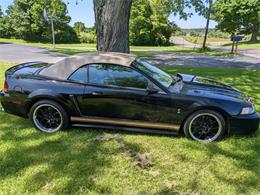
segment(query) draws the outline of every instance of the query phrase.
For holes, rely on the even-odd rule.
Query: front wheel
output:
[[[187,137],[200,142],[210,142],[219,140],[223,137],[225,130],[225,121],[221,114],[217,112],[210,110],[200,110],[190,115],[185,122],[184,127],[184,132],[186,136]]]
[[[67,128],[69,124],[68,117],[66,112],[62,106],[55,102],[50,100],[43,100],[35,103],[31,108],[29,116],[34,126],[39,130],[43,132],[49,133],[53,133]]]

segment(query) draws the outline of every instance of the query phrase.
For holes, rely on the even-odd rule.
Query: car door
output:
[[[153,85],[149,79],[137,71],[132,68],[118,65],[100,64],[92,64],[88,66],[88,85],[86,86],[82,101],[80,103],[80,110],[83,115],[89,117],[99,117],[120,120],[131,120],[155,123],[162,122],[172,123],[176,115],[176,110],[171,108],[171,100],[170,95],[159,89],[157,93],[148,93],[147,90],[148,84]]]

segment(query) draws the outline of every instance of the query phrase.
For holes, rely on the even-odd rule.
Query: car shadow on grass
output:
[[[23,119],[15,117],[10,117],[9,120],[1,124],[2,131],[0,135],[2,148],[0,154],[1,158],[0,165],[0,180],[2,181],[9,178],[15,178],[15,180],[23,180],[24,188],[22,191],[26,192],[35,193],[44,190],[45,192],[66,193],[76,193],[92,191],[98,193],[110,193],[110,189],[109,186],[97,186],[94,180],[96,175],[100,174],[106,167],[110,166],[110,162],[109,157],[105,155],[107,152],[107,148],[103,147],[103,143],[91,141],[91,138],[100,132],[94,132],[84,133],[79,130],[72,132],[61,132],[51,135],[41,133],[32,128],[29,122]],[[19,124],[19,128],[15,127],[15,124]]]
[[[104,133],[108,133],[118,135],[118,131],[108,131],[79,128],[73,128],[66,131],[60,132],[53,134],[46,134],[35,130],[29,120],[9,115],[4,113],[0,113],[0,117],[5,120],[0,124],[0,159],[0,181],[8,181],[11,177],[15,183],[22,183],[23,188],[18,192],[37,193],[43,192],[50,193],[64,193],[68,194],[93,192],[100,194],[111,194],[112,191],[106,183],[98,183],[96,179],[111,167],[116,168],[117,164],[112,164],[111,160],[114,155],[122,154],[135,165],[142,167],[150,166],[149,159],[142,159],[142,150],[138,144],[125,142],[122,133],[119,138],[105,140],[102,137]],[[12,187],[9,188],[5,186],[5,189],[11,189]],[[11,192],[16,192],[14,188]],[[101,140],[97,139],[101,136]]]
[[[43,192],[48,193],[99,193],[111,194],[115,189],[107,183],[98,181],[106,171],[112,168],[117,171],[117,161],[113,161],[113,157],[119,154],[125,156],[123,157],[139,170],[159,169],[161,161],[155,154],[146,155],[145,152],[149,152],[150,148],[143,149],[141,145],[136,142],[131,143],[125,139],[125,134],[135,135],[139,135],[143,133],[75,128],[70,130],[49,135],[36,131],[28,120],[0,113],[0,116],[3,121],[0,125],[0,159],[0,180],[8,183],[1,182],[0,189],[2,185],[12,185],[7,181],[11,178],[16,183],[22,183],[23,188],[18,192],[37,193]],[[230,137],[223,141],[217,143],[203,144],[172,136],[174,143],[179,143],[183,149],[179,153],[174,155],[175,161],[189,165],[196,166],[196,170],[190,170],[190,176],[188,186],[191,192],[197,192],[203,188],[204,182],[207,183],[207,178],[204,178],[204,174],[214,177],[218,183],[224,183],[235,188],[237,193],[247,193],[249,189],[257,189],[259,186],[259,157],[260,153],[259,134],[250,138],[244,137]],[[156,194],[170,194],[182,192],[179,189],[163,187],[158,190]],[[163,135],[147,134],[155,139],[157,138],[167,139],[168,136]],[[233,169],[229,170],[225,169],[226,164]],[[202,157],[198,154],[204,154]],[[10,188],[5,186],[5,189]]]

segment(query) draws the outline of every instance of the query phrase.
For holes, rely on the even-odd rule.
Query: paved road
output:
[[[170,41],[175,44],[178,45],[185,47],[188,47],[197,48],[202,46],[199,44],[195,44],[187,41],[181,37],[172,37]],[[260,62],[260,50],[258,49],[239,49],[238,47],[238,52],[241,56],[245,56],[259,59]],[[229,51],[232,49],[229,47],[223,47],[219,45],[213,44],[215,45],[210,45],[209,47],[213,49],[221,50],[225,51]]]
[[[199,55],[195,54],[191,54],[168,52],[151,51],[151,53],[155,55],[146,60],[150,61],[149,62],[158,66],[170,66],[174,67],[179,66],[189,66],[210,67],[226,67],[247,68],[260,68],[260,60],[256,58],[253,58],[245,56],[226,57],[218,56],[208,56],[199,54]]]
[[[51,52],[48,50],[43,48],[31,46],[27,46],[18,44],[0,43],[0,61],[5,62],[20,62],[37,61],[54,62],[58,61],[63,58],[67,56],[66,55],[57,53],[55,52]]]
[[[254,58],[243,56],[230,57],[208,56],[200,54],[198,55],[194,55],[182,53],[167,52],[153,51],[148,51],[155,55],[147,60],[159,66],[189,66],[212,67],[236,67],[240,68],[244,67],[251,68],[260,68],[260,59]],[[55,62],[63,59],[67,55],[51,52],[49,50],[38,47],[31,46],[27,46],[15,44],[0,44],[0,61],[13,62],[43,61],[48,62]]]
[[[200,47],[200,45],[192,43],[187,41],[181,37],[171,37],[170,42],[175,44],[176,45],[182,46],[185,47],[191,47],[193,48]]]

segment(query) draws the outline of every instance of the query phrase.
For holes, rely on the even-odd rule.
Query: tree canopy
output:
[[[19,38],[31,41],[47,41],[51,40],[51,30],[49,22],[44,17],[44,7],[47,10],[48,18],[52,17],[54,21],[56,32],[57,42],[71,41],[75,41],[77,39],[76,35],[73,30],[68,24],[71,19],[67,14],[68,13],[66,4],[61,0],[48,0],[44,1],[40,0],[15,0],[13,5],[9,6],[6,12],[7,16],[4,17],[5,19],[4,25],[1,25],[10,33],[5,35],[6,37],[10,36],[12,37]]]
[[[136,45],[169,45],[169,39],[174,30],[176,30],[176,24],[168,22],[168,18],[171,12],[172,12],[173,2],[172,0],[152,0],[148,1],[138,0],[134,0],[132,6],[130,22],[130,40],[131,44]]]
[[[85,24],[82,22],[78,22],[74,23],[74,27],[73,25],[74,30],[78,35],[86,30]]]
[[[169,21],[169,16],[178,14],[182,19],[186,19],[193,14],[188,12],[186,8],[193,7],[198,14],[206,17],[208,13],[208,5],[211,0],[128,0],[125,6],[126,11],[131,9],[131,14],[128,32],[128,26],[123,27],[126,22],[128,25],[128,18],[122,23],[124,12],[120,6],[123,2],[115,0],[94,0],[96,7],[96,24],[95,28],[86,28],[83,22],[76,22],[72,28],[69,24],[71,19],[68,13],[67,6],[68,0],[14,0],[13,5],[9,6],[4,15],[0,6],[0,37],[13,38],[19,38],[31,41],[51,42],[51,31],[50,18],[53,18],[55,27],[56,41],[65,43],[70,42],[75,42],[94,43],[97,39],[102,40],[106,35],[101,33],[100,37],[96,35],[97,26],[99,26],[101,31],[108,30],[110,34],[107,39],[107,43],[111,42],[110,37],[115,35],[113,45],[120,36],[127,36],[127,38],[121,37],[126,41],[129,37],[131,45],[169,45],[169,38],[178,28],[175,23]],[[252,38],[255,39],[260,27],[260,0],[216,0],[213,6],[214,19],[218,22],[217,28],[223,32],[227,32],[233,34],[237,33],[252,34]],[[101,18],[104,23],[97,25],[97,21],[104,12],[104,9],[110,10],[104,18]],[[44,7],[47,10],[48,20],[44,17]],[[123,29],[125,33],[117,32],[113,25],[116,25],[119,31]],[[111,24],[109,24],[107,16],[111,16]],[[115,14],[116,10],[121,10],[120,14]],[[122,44],[121,40],[118,44]],[[112,6],[108,8],[105,6]]]
[[[252,34],[251,40],[256,40],[260,27],[260,1],[258,0],[217,0],[214,4],[214,18],[218,23],[217,28],[224,32],[227,32],[233,34],[239,33],[246,34]]]
[[[1,8],[1,4],[0,7],[0,18],[4,17],[3,16],[3,13]]]

